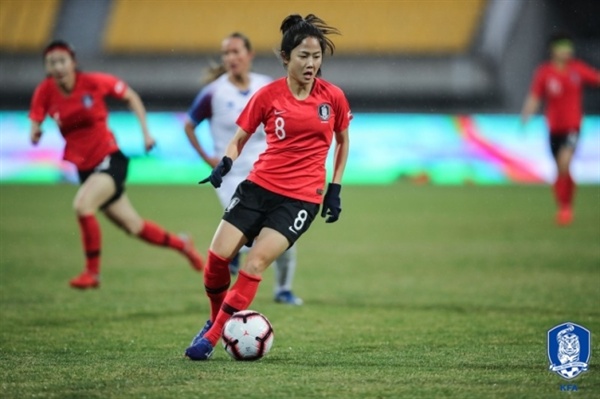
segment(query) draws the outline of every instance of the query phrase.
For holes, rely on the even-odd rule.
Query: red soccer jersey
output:
[[[593,85],[600,85],[599,72],[579,60],[571,60],[562,71],[551,62],[543,63],[536,71],[531,90],[534,95],[546,102],[546,116],[551,134],[566,134],[574,130],[579,130],[582,116],[582,93],[584,84]]]
[[[79,170],[91,170],[99,164],[105,156],[118,150],[116,140],[108,128],[107,123],[108,113],[104,97],[109,96],[123,98],[128,86],[122,81],[111,75],[99,73],[85,73],[77,72],[75,86],[70,94],[63,94],[52,78],[47,78],[39,84],[34,93],[29,116],[32,120],[41,123],[47,115],[51,116],[56,122],[66,142],[63,158],[75,164]]]
[[[247,133],[253,133],[263,123],[267,138],[267,149],[260,155],[248,177],[249,180],[272,192],[295,199],[320,204],[326,177],[325,162],[335,132],[340,132],[348,128],[352,116],[348,103],[342,90],[332,84],[321,79],[316,79],[310,95],[304,100],[299,100],[294,97],[287,86],[286,78],[281,78],[264,87],[255,94],[237,119],[237,125]]]

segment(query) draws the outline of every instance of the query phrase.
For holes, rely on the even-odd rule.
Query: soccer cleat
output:
[[[195,336],[190,344],[190,348],[191,347],[195,345],[203,338],[206,333],[212,326],[212,321],[208,320],[198,334]]]
[[[192,345],[187,348],[185,352],[185,356],[192,360],[196,361],[207,360],[211,357],[214,351],[214,347],[211,344],[206,338],[202,337],[202,338]]]
[[[82,289],[98,288],[100,284],[98,275],[85,271],[79,275],[68,282],[72,288]]]
[[[561,226],[566,226],[572,223],[573,219],[573,212],[571,208],[569,207],[563,207],[558,210],[558,211],[556,215],[556,223]]]
[[[297,297],[290,291],[280,291],[275,297],[274,299],[276,303],[280,303],[284,304],[293,305],[299,306],[303,304],[303,300],[302,299]]]
[[[191,237],[184,234],[180,234],[179,236],[185,244],[182,252],[188,259],[193,269],[199,272],[202,272],[204,267],[204,263],[202,258],[197,252],[194,247],[193,241]]]

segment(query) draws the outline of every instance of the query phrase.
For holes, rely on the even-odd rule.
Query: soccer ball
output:
[[[273,329],[270,323],[266,317],[258,312],[250,310],[244,310],[233,314],[225,324],[222,331],[222,340],[225,351],[235,360],[258,360],[268,353],[273,343],[274,337]]]

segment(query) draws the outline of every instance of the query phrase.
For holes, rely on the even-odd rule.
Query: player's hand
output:
[[[145,135],[144,138],[144,147],[146,152],[150,152],[156,145],[156,141],[153,137],[149,135]]]
[[[230,157],[224,156],[218,164],[214,168],[210,175],[206,178],[199,182],[199,184],[203,184],[209,182],[216,188],[219,188],[221,185],[223,176],[225,176],[231,169],[233,161]]]
[[[42,131],[38,129],[39,130],[35,130],[31,131],[30,138],[31,143],[35,146],[38,145],[42,135]]]
[[[321,217],[330,216],[326,219],[326,223],[332,223],[338,220],[341,212],[341,198],[340,200],[341,185],[334,183],[329,183],[324,199],[322,208]]]

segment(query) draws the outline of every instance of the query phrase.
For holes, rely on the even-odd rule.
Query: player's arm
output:
[[[188,119],[184,126],[184,130],[189,141],[192,146],[203,160],[213,168],[218,164],[219,160],[217,157],[212,157],[207,153],[195,134],[196,124],[192,121]]]
[[[349,149],[349,140],[348,129],[346,128],[340,132],[336,132],[335,136],[336,142],[334,152],[334,168],[332,181],[328,185],[323,201],[323,205],[321,211],[321,217],[327,217],[326,223],[332,223],[338,221],[341,211],[342,211],[340,195],[341,191],[341,183],[347,160]]]
[[[41,123],[33,120],[31,120],[30,136],[30,140],[33,145],[37,145],[39,142],[42,136]]]
[[[147,122],[146,111],[145,107],[140,97],[137,92],[132,89],[128,87],[125,92],[122,98],[127,104],[130,109],[136,115],[141,127],[144,140],[145,151],[149,151],[156,145],[154,138],[150,134],[148,128]]]
[[[533,114],[537,113],[540,107],[541,101],[539,97],[535,93],[530,93],[527,97],[524,103],[521,113],[521,121],[524,125],[528,121]]]
[[[334,156],[334,169],[333,174],[332,183],[341,184],[342,179],[345,168],[347,161],[349,149],[349,138],[348,129],[344,129],[344,130],[338,133],[336,132],[335,136],[336,142]]]
[[[239,127],[234,136],[228,145],[226,149],[225,156],[230,158],[233,162],[238,158],[250,136],[247,132],[240,128]]]
[[[579,65],[580,72],[585,83],[590,86],[600,87],[600,70],[597,69],[582,62]]]
[[[209,182],[216,188],[219,188],[222,182],[223,177],[230,171],[234,161],[238,158],[242,151],[244,146],[251,135],[239,127],[235,135],[229,143],[223,157],[214,168],[210,175],[206,178],[199,182],[199,184],[203,184]]]
[[[37,145],[41,139],[42,135],[41,125],[47,113],[47,107],[46,94],[45,87],[47,86],[42,83],[36,87],[31,102],[29,114],[29,118],[31,122],[30,129],[30,140],[33,145]]]

